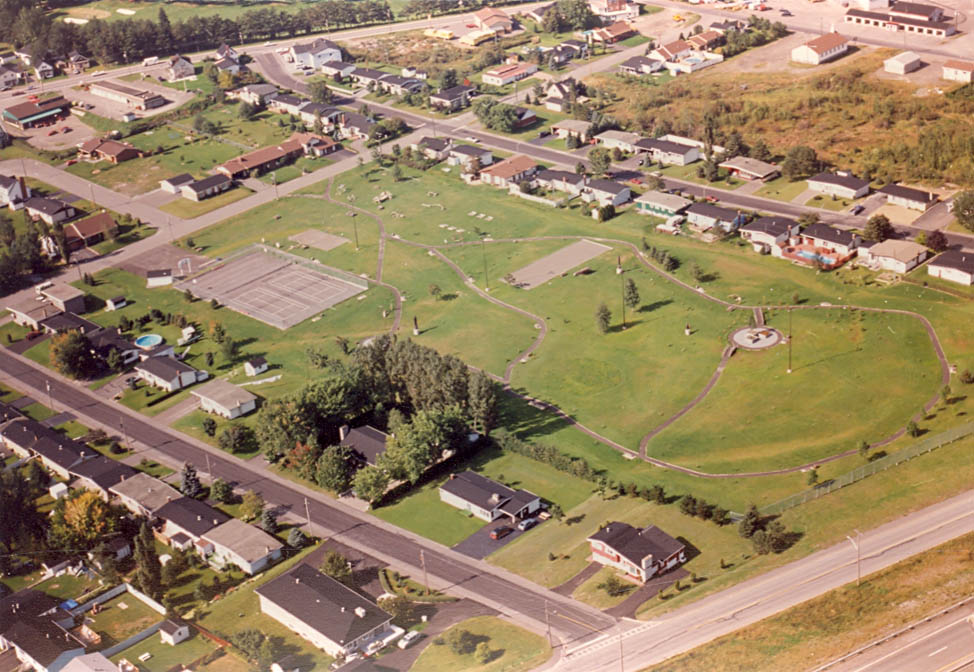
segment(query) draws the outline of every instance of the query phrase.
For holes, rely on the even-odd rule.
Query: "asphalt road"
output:
[[[552,629],[566,645],[590,637],[596,630],[611,627],[616,620],[597,610],[541,588],[512,574],[453,552],[442,546],[401,530],[267,471],[259,459],[256,464],[237,459],[171,431],[155,426],[151,421],[120,406],[103,401],[81,386],[69,383],[35,365],[0,348],[0,375],[5,383],[45,400],[47,383],[58,410],[71,409],[81,422],[104,427],[166,455],[171,463],[191,462],[200,469],[234,483],[239,488],[256,490],[267,501],[304,517],[306,509],[310,512],[315,534],[328,536],[375,556],[416,576],[421,576],[421,552],[424,556],[426,569],[438,588],[475,599],[543,632],[547,607]]]

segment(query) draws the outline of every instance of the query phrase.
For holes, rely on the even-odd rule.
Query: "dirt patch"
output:
[[[178,272],[179,260],[189,259],[195,272],[205,263],[211,261],[208,257],[196,254],[185,249],[167,243],[151,249],[128,260],[119,265],[121,269],[145,278],[148,270],[154,270],[171,269],[174,273]]]
[[[611,249],[611,247],[587,240],[583,240],[571,244],[528,265],[518,270],[513,273],[514,284],[524,289],[532,289]]]

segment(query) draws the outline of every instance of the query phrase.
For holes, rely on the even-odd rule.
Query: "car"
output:
[[[490,539],[495,540],[501,539],[505,537],[514,531],[510,526],[501,526],[492,530],[490,534]]]
[[[786,17],[790,17],[794,15],[789,11],[790,10],[785,9],[781,9],[780,12],[781,16]]]
[[[517,528],[520,531],[527,531],[539,523],[538,519],[533,517],[531,518],[527,518],[518,523]]]
[[[47,134],[48,136],[52,136],[57,134],[59,132],[58,129],[51,129]]]
[[[398,641],[397,646],[401,649],[407,648],[417,641],[422,637],[422,633],[415,631],[408,632]]]
[[[72,131],[71,127],[67,127],[67,126],[62,128],[61,133],[64,134],[70,133]]]
[[[715,196],[711,195],[707,195],[705,198],[706,201],[712,203],[718,202],[719,199]]]
[[[548,136],[552,133],[551,132],[550,130],[544,129],[539,132],[538,137],[540,138]]]
[[[856,215],[858,215],[864,211],[865,207],[861,204],[858,204],[860,205],[856,205],[851,211],[851,214]]]
[[[641,159],[638,159],[637,164],[639,166],[644,166],[645,161],[643,158],[639,158]]]
[[[479,139],[473,136],[468,136],[464,139],[469,142],[474,143],[479,143],[480,141]]]
[[[636,185],[642,185],[642,181],[639,177],[635,177],[630,179],[630,183]]]

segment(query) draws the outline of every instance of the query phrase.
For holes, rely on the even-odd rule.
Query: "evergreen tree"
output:
[[[640,298],[638,289],[633,279],[629,278],[626,282],[624,290],[624,302],[627,307],[634,310],[640,303]]]
[[[760,515],[755,505],[751,504],[744,517],[739,524],[738,530],[741,537],[750,538],[758,531],[761,520]]]
[[[159,600],[162,593],[161,567],[155,547],[153,534],[151,528],[147,522],[143,522],[135,541],[136,583],[141,591],[153,599]]]
[[[259,525],[266,533],[273,534],[278,530],[277,515],[271,508],[267,508],[262,511]]]
[[[180,491],[186,496],[194,499],[202,496],[204,489],[200,481],[195,468],[190,462],[185,462],[181,474]]]

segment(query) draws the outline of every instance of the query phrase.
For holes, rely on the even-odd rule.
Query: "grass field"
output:
[[[807,182],[803,180],[795,181],[791,181],[787,178],[783,177],[779,177],[765,182],[764,185],[755,192],[756,196],[789,202],[807,189]]]
[[[440,480],[415,489],[407,496],[390,505],[372,511],[377,517],[448,546],[452,546],[471,535],[485,525],[484,521],[440,501],[438,491]]]
[[[851,584],[803,603],[758,623],[746,627],[652,668],[653,672],[680,672],[691,669],[725,672],[743,670],[771,672],[784,669],[805,669],[811,661],[823,663],[907,625],[957,601],[960,596],[969,595],[974,587],[974,564],[971,560],[970,548],[974,542],[974,535],[968,534],[864,578],[861,588]]]
[[[98,615],[87,615],[90,620],[89,626],[102,636],[101,648],[107,648],[121,642],[164,619],[164,615],[157,612],[131,594],[124,593],[100,605]]]
[[[839,198],[834,199],[830,196],[819,194],[805,202],[806,206],[816,207],[838,212],[846,209],[852,206],[855,201],[851,199]]]
[[[181,197],[160,207],[163,211],[184,219],[192,219],[250,196],[253,192],[249,189],[239,186],[223,193],[197,202]]]
[[[737,188],[744,184],[744,181],[733,177],[728,178],[728,174],[726,169],[719,169],[720,179],[714,182],[710,182],[704,178],[698,177],[697,172],[700,164],[692,164],[684,166],[672,165],[664,168],[660,171],[663,175],[696,183],[711,188],[718,190],[732,190]]]
[[[83,595],[83,594],[99,585],[97,580],[93,580],[84,575],[74,576],[67,574],[50,578],[41,583],[37,584],[34,588],[60,600],[76,599]]]
[[[482,616],[465,620],[444,633],[443,637],[448,637],[450,630],[459,629],[467,630],[480,642],[485,642],[494,653],[493,659],[485,665],[478,663],[472,654],[460,655],[453,652],[449,646],[430,643],[410,669],[414,672],[463,672],[475,670],[479,672],[520,672],[533,669],[548,659],[552,653],[550,647],[543,637],[536,635],[506,621],[490,616]]]
[[[599,609],[607,609],[617,606],[627,599],[632,591],[616,596],[611,596],[599,586],[610,577],[620,575],[618,571],[609,567],[603,567],[594,575],[582,583],[572,594],[573,598]],[[625,579],[621,579],[634,589],[638,587]]]
[[[126,19],[143,19],[155,22],[158,17],[159,5],[151,2],[111,0],[99,0],[79,6],[54,11],[54,17],[72,17],[84,19],[100,19],[106,21]],[[232,19],[237,18],[250,9],[264,8],[278,11],[295,12],[302,8],[301,2],[269,2],[250,5],[241,5],[218,2],[206,3],[171,2],[165,4],[165,10],[170,21],[174,22],[198,16],[218,16]],[[135,14],[121,14],[116,11],[122,8]]]
[[[326,158],[302,157],[293,163],[261,176],[260,180],[268,184],[282,184],[303,175],[307,172],[312,172],[328,165],[333,162]]]
[[[113,662],[125,659],[138,665],[140,669],[146,672],[164,672],[182,663],[187,664],[200,658],[215,650],[217,646],[210,640],[199,634],[195,629],[191,628],[191,635],[189,639],[182,642],[175,647],[162,642],[159,634],[154,634],[129,648],[122,651],[111,658]],[[151,656],[145,660],[139,660],[146,652]]]

